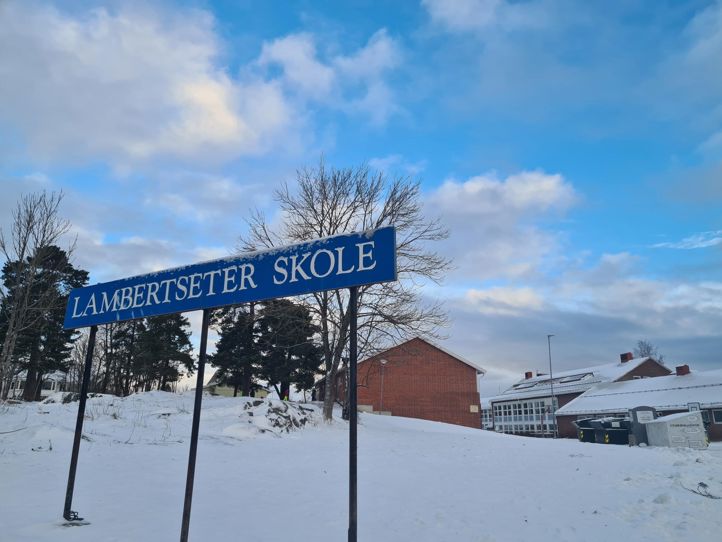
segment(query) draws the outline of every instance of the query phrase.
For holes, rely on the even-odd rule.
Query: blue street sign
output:
[[[70,329],[172,313],[183,312],[269,299],[396,280],[396,257],[395,230],[392,226],[379,229],[324,238],[276,249],[265,250],[90,286],[71,291],[66,311],[64,327]]]

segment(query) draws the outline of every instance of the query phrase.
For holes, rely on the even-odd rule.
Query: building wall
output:
[[[493,401],[493,409],[494,429],[499,432],[532,436],[552,436],[555,430],[552,412],[552,400],[551,396],[522,399],[516,399],[508,401]],[[580,392],[571,394],[565,394],[555,395],[557,408],[561,407],[580,395]],[[576,430],[573,426],[569,427],[565,425],[557,428],[560,436],[576,436]]]
[[[708,427],[708,435],[710,441],[722,441],[722,409],[715,409],[707,411],[709,416],[710,424]],[[717,411],[717,418],[719,422],[715,422],[713,411]]]
[[[475,369],[420,339],[413,339],[363,362],[358,365],[358,405],[394,415],[444,422],[476,428],[481,428],[480,400],[477,388],[477,374]],[[387,361],[382,365],[381,360]]]
[[[567,417],[561,416],[557,416],[558,436],[562,438],[577,438],[577,432],[576,428]],[[580,395],[582,393],[577,393],[575,394],[567,394],[559,397],[559,409]],[[572,418],[576,420],[576,417]]]
[[[672,371],[656,362],[648,359],[633,370],[615,381],[625,381],[634,379],[636,377],[651,377],[666,376],[672,373]]]

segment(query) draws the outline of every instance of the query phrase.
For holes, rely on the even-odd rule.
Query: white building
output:
[[[40,397],[44,398],[54,393],[62,391],[67,391],[68,386],[67,381],[67,373],[60,371],[55,371],[44,376],[41,385]],[[20,398],[23,396],[24,388],[27,377],[26,370],[16,375],[12,380],[9,395],[10,398]]]
[[[526,373],[524,378],[499,395],[482,399],[482,404],[490,405],[493,429],[498,432],[536,436],[549,436],[555,433],[564,437],[576,437],[576,428],[570,423],[559,423],[554,415],[556,408],[564,405],[598,384],[609,382],[664,376],[671,372],[667,367],[650,357],[634,359],[631,353],[620,354],[621,361],[553,373],[553,379],[547,374]]]

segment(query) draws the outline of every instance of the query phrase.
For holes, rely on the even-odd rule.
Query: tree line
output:
[[[69,223],[59,218],[58,210],[62,195],[44,192],[23,197],[14,214],[14,227],[9,238],[0,238],[6,259],[0,279],[0,326],[2,399],[7,399],[13,379],[23,374],[22,398],[28,401],[39,400],[44,377],[56,371],[66,372],[70,389],[78,390],[87,352],[88,331],[64,330],[63,323],[68,297],[72,289],[88,285],[88,272],[74,266],[71,261],[72,247],[63,250],[56,243],[69,231]],[[289,397],[292,383],[301,389],[312,388],[321,360],[315,340],[318,329],[312,322],[308,309],[289,300],[279,299],[260,304],[224,308],[214,311],[212,322],[219,335],[216,352],[209,360],[219,369],[215,381],[233,388],[235,394],[250,395],[265,383],[274,387],[280,397]],[[195,363],[188,319],[180,313],[99,326],[92,363],[90,391],[124,396],[134,392],[155,390],[174,391],[182,374],[193,374]]]
[[[395,225],[398,281],[358,287],[358,354],[360,360],[394,343],[418,334],[438,338],[448,319],[441,302],[422,295],[424,282],[441,282],[452,262],[434,251],[434,243],[445,239],[449,233],[437,220],[427,218],[419,181],[406,177],[389,177],[364,165],[354,168],[328,168],[322,160],[317,167],[299,170],[295,184],[282,184],[273,194],[282,219],[271,224],[258,210],[247,220],[247,234],[240,238],[239,251],[271,248],[328,236]],[[331,384],[324,386],[324,417],[330,421],[337,398],[336,380],[347,365],[350,323],[349,298],[346,289],[313,293],[290,300],[277,300],[214,311],[213,323],[220,336],[211,361],[218,369],[217,380],[230,386],[236,394],[250,395],[264,380],[282,397],[288,396],[292,383],[300,389],[309,389],[319,373]],[[54,368],[67,368],[77,382],[84,355],[85,333],[64,332],[51,340],[49,330],[59,327],[69,288],[87,283],[87,273],[70,266],[72,251],[56,248],[71,226],[57,215],[62,195],[42,193],[21,198],[7,239],[0,235],[0,249],[5,256],[7,273],[0,288],[0,379],[3,398],[7,397],[9,383],[19,370],[35,371],[35,378]],[[99,328],[91,388],[120,395],[149,389],[172,389],[181,371],[192,372],[194,364],[186,319],[181,315],[110,324]],[[53,251],[68,273],[60,280],[56,263],[45,265],[45,256]],[[53,342],[59,353],[53,358],[43,355]],[[53,287],[43,289],[40,277],[45,272]],[[35,332],[37,341],[25,340]]]

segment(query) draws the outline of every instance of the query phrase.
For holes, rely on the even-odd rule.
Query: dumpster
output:
[[[594,430],[589,422],[591,421],[591,418],[587,418],[574,421],[573,422],[577,429],[578,440],[581,442],[595,442],[595,435]]]
[[[627,445],[629,441],[630,421],[625,418],[620,418],[609,417],[588,421],[594,431],[595,442],[602,444],[622,444]]]
[[[601,444],[604,444],[604,433],[605,429],[603,419],[593,419],[588,421],[594,432],[594,442]]]

